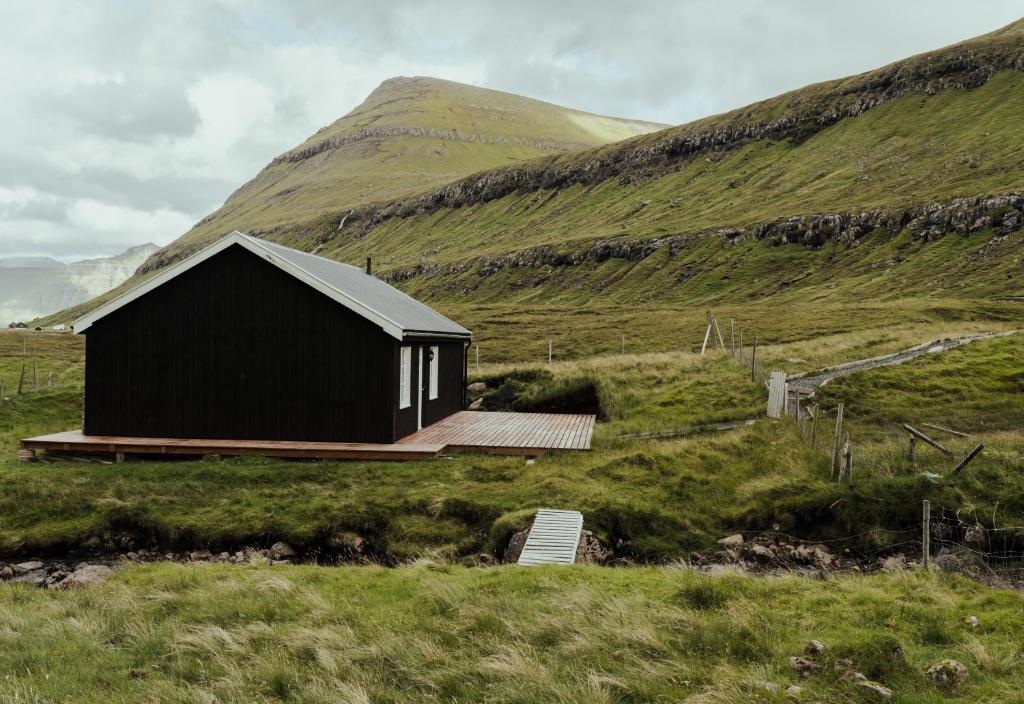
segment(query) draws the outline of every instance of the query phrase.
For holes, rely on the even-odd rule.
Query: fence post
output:
[[[735,359],[736,355],[736,345],[735,330],[734,319],[730,317],[730,327],[731,345],[732,355]]]
[[[21,367],[18,384],[17,394],[20,395],[23,393],[23,388],[25,373],[25,366],[24,363]]]
[[[476,369],[478,375],[480,371],[480,355],[479,344],[476,344],[475,348],[476,362]]]
[[[552,360],[552,341],[553,340],[549,339],[548,350],[548,364],[551,364]]]
[[[620,355],[624,355],[625,349],[625,335],[624,332],[621,336],[621,340]]]
[[[33,359],[33,384],[34,390],[38,391],[39,387],[38,378],[38,371],[37,360]]]
[[[914,435],[910,435],[909,444],[908,456],[910,464],[913,465],[915,462],[916,438]]]
[[[741,328],[740,335],[739,358],[742,363],[744,356],[744,351],[743,353],[744,346],[743,335],[743,331]]]
[[[832,464],[831,468],[833,480],[837,475],[839,467],[840,451],[840,444],[842,436],[844,404],[839,402],[837,408],[836,423],[832,456]]]
[[[0,379],[0,406],[2,406],[4,399],[4,392],[5,388],[4,381]]]
[[[755,365],[756,359],[757,339],[757,335],[755,334],[752,350],[751,363],[751,381],[755,380]]]
[[[810,440],[812,449],[816,449],[816,427],[818,418],[819,410],[818,404],[814,404],[813,411],[811,429],[811,436]]]
[[[923,502],[922,533],[922,565],[925,569],[929,569],[930,555],[930,501],[926,499]]]
[[[706,315],[707,315],[707,328],[705,336],[702,345],[700,353],[702,357],[705,353],[708,342],[712,333],[712,314],[709,310]]]

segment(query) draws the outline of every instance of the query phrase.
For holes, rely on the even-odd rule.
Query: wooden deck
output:
[[[461,411],[393,444],[284,441],[147,438],[111,436],[87,436],[76,430],[24,439],[20,446],[27,451],[41,450],[75,454],[138,455],[186,455],[263,456],[297,458],[375,460],[414,460],[434,458],[445,452],[474,451],[519,455],[539,455],[548,450],[589,450],[594,420],[593,415],[575,415],[477,412]]]
[[[461,411],[400,440],[398,444],[443,444],[447,451],[482,451],[497,454],[538,455],[550,450],[589,450],[595,419],[592,415]]]
[[[297,458],[391,460],[408,460],[436,458],[444,449],[444,445],[349,443],[283,441],[146,438],[111,436],[86,436],[77,430],[23,439],[20,446],[27,450],[47,450],[72,453],[193,455],[262,456]]]

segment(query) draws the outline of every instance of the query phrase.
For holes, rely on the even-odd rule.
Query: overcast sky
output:
[[[0,255],[46,255],[65,260],[113,254],[148,240],[165,245],[222,203],[227,196],[275,156],[355,107],[382,80],[397,75],[429,75],[513,92],[592,112],[678,124],[815,82],[867,70],[904,57],[996,29],[1024,14],[1022,1],[923,0],[919,1],[683,0],[659,2],[542,1],[438,3],[419,0],[388,2],[213,0],[56,2],[9,0],[0,11]]]

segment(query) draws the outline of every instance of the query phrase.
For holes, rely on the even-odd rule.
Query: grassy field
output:
[[[528,524],[531,509],[542,505],[583,510],[588,525],[626,558],[660,561],[705,548],[729,531],[780,528],[806,537],[856,538],[850,546],[871,551],[888,544],[884,529],[900,530],[917,525],[921,498],[990,516],[998,502],[998,522],[1024,524],[1024,494],[1016,491],[1022,463],[1020,358],[1024,350],[1024,335],[984,341],[941,355],[930,355],[898,367],[877,369],[832,382],[823,389],[821,445],[816,451],[800,441],[792,423],[758,425],[722,433],[653,441],[618,438],[623,434],[691,428],[709,423],[761,417],[765,395],[762,383],[727,355],[668,352],[598,356],[546,365],[484,364],[480,376],[501,376],[515,369],[549,370],[553,380],[586,379],[595,383],[607,421],[598,425],[592,452],[549,455],[529,465],[516,458],[463,455],[440,461],[404,463],[315,462],[245,459],[106,465],[23,465],[12,460],[18,437],[78,427],[81,401],[79,339],[74,337],[29,335],[28,341],[67,366],[68,383],[13,398],[0,408],[0,552],[56,552],[96,535],[126,532],[163,546],[227,548],[284,539],[313,554],[329,545],[334,536],[356,533],[365,539],[369,556],[393,562],[423,556],[459,560],[483,551],[500,554],[511,532]],[[861,329],[762,347],[766,367],[798,371],[901,349],[947,332],[972,332],[981,324],[967,320],[956,330],[930,320],[898,329]],[[935,483],[919,472],[947,473],[953,461],[922,448],[916,468],[908,466],[899,422],[943,423],[974,432],[988,447],[967,473],[955,481]],[[828,481],[829,418],[835,401],[843,399],[856,456],[857,480],[851,487]],[[945,440],[958,455],[967,453],[975,439]],[[21,349],[16,349],[0,368],[18,367]]]
[[[501,701],[686,702],[793,702],[784,688],[797,683],[802,689],[796,700],[831,703],[875,700],[845,676],[856,671],[894,690],[893,702],[1014,702],[1023,685],[1019,632],[1024,627],[1019,594],[940,574],[904,574],[822,580],[701,575],[686,569],[530,568],[471,569],[423,564],[401,569],[167,565],[125,568],[105,584],[84,591],[55,593],[26,587],[0,587],[0,700],[12,702],[256,701],[339,702]],[[924,671],[949,656],[967,665],[971,682],[952,690],[933,684]],[[802,681],[787,663],[813,638],[827,644],[816,673]],[[976,629],[962,622],[972,614],[980,621]]]

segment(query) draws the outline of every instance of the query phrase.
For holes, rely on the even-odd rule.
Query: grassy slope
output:
[[[317,133],[290,151],[300,151],[328,139],[355,135],[369,128],[408,128],[457,132],[483,141],[464,141],[436,136],[394,135],[364,138],[298,161],[270,164],[215,212],[170,247],[194,246],[237,229],[261,231],[278,226],[296,227],[327,212],[339,213],[368,202],[408,194],[458,178],[472,172],[549,153],[598,145],[657,129],[663,125],[598,116],[502,92],[430,78],[399,78],[386,81],[352,112]]]
[[[869,701],[834,663],[847,658],[857,670],[895,690],[895,702],[1002,702],[1014,700],[1023,685],[1018,631],[1024,627],[1018,594],[935,574],[884,575],[823,581],[794,578],[705,577],[683,569],[519,568],[464,569],[423,566],[393,570],[365,568],[186,566],[130,567],[97,588],[72,593],[0,586],[0,665],[0,697],[10,701],[96,701],[344,702],[499,701],[687,702],[792,701],[783,688],[798,681],[787,660],[815,637],[827,644],[819,672],[804,682],[801,698],[825,703]],[[948,693],[929,682],[924,670],[946,656],[964,662],[971,672],[971,684]],[[982,625],[972,631],[961,620],[975,614]],[[764,690],[764,681],[782,685],[776,694]]]
[[[553,245],[561,251],[578,251],[600,237],[654,238],[733,226],[749,226],[794,214],[858,211],[1019,189],[1023,181],[1024,128],[1014,116],[1024,111],[1024,77],[1007,71],[976,90],[947,90],[932,96],[910,95],[843,121],[800,144],[760,141],[734,151],[715,164],[696,158],[667,176],[635,186],[609,182],[593,187],[576,186],[556,191],[513,194],[486,204],[387,221],[362,238],[339,238],[327,255],[352,261],[381,252],[397,264],[458,261],[485,254],[498,255],[537,245]],[[722,237],[699,238],[671,258],[666,250],[635,265],[618,260],[539,272],[527,268],[483,278],[475,269],[466,275],[416,279],[407,286],[412,292],[435,299],[460,299],[468,286],[472,300],[494,300],[508,295],[521,300],[591,301],[690,300],[713,296],[721,299],[771,294],[783,287],[818,288],[832,280],[851,282],[835,295],[846,295],[851,287],[861,295],[960,291],[964,282],[972,294],[1020,290],[1019,235],[987,256],[984,267],[966,258],[991,238],[990,231],[966,238],[952,237],[926,245],[892,233],[874,235],[852,252],[832,245],[812,253],[797,245],[778,248],[748,240],[732,246]],[[953,267],[935,273],[935,260],[952,263]],[[967,267],[974,273],[965,283],[960,277]],[[887,263],[899,255],[907,260],[895,266]],[[527,284],[533,276],[542,279],[538,287]],[[685,282],[676,281],[681,273],[690,270]]]

